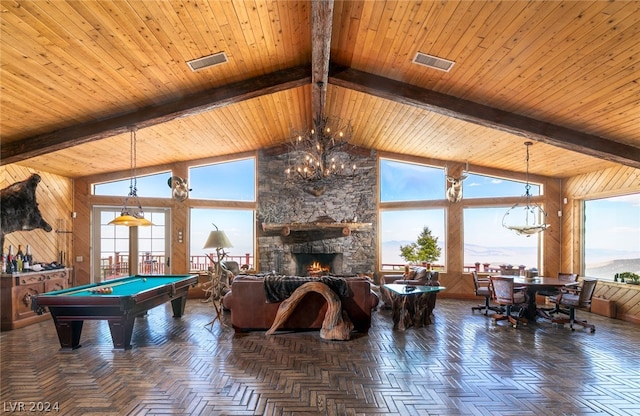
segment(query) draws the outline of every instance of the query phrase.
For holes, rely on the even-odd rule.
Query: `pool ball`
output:
[[[143,278],[142,281],[145,282],[148,280],[145,278]]]

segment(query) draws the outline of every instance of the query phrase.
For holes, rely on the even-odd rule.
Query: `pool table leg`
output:
[[[184,313],[185,308],[187,300],[187,298],[186,294],[184,295],[179,297],[171,301],[173,313],[173,317],[181,317]]]
[[[108,321],[113,343],[115,349],[120,349],[127,350],[132,348],[131,343],[132,336],[135,320],[135,316],[127,316],[120,319],[109,319]]]
[[[83,325],[83,321],[60,321],[54,315],[54,320],[59,340],[61,346],[61,350],[74,350],[81,347],[79,343]]]

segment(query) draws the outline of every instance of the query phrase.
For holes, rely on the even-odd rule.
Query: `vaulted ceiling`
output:
[[[4,1],[0,5],[0,102],[1,164],[15,163],[72,178],[129,169],[129,128],[137,127],[137,165],[143,167],[244,152],[284,144],[292,129],[310,126],[315,115],[321,114],[349,120],[354,128],[353,145],[385,151],[516,171],[524,171],[524,141],[531,140],[531,173],[564,178],[621,164],[640,168],[640,2],[634,1],[261,1]],[[418,52],[456,62],[448,73],[411,62]],[[193,72],[185,62],[224,51],[228,62]]]

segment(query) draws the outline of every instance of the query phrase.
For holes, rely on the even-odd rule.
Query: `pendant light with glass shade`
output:
[[[524,201],[517,203],[508,210],[504,215],[502,221],[503,227],[513,231],[518,235],[529,236],[545,231],[550,225],[544,222],[547,215],[543,208],[538,204],[532,201],[532,197],[530,192],[531,186],[529,182],[529,148],[533,143],[529,141],[524,143],[526,147],[526,180]],[[510,217],[511,213],[516,215]]]
[[[154,225],[150,220],[146,219],[137,194],[136,151],[137,143],[136,130],[134,126],[130,130],[130,167],[131,169],[130,188],[129,194],[124,198],[123,207],[121,211],[121,215],[108,223],[110,225],[119,225],[131,227],[134,226],[149,226]],[[129,204],[130,200],[134,204]]]

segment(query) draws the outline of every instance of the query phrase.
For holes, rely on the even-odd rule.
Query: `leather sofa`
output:
[[[231,290],[223,299],[223,307],[231,312],[231,323],[236,333],[253,330],[266,330],[270,328],[274,320],[281,302],[268,303],[264,286],[264,278],[260,276],[240,275],[235,277],[232,283]],[[378,305],[379,299],[378,295],[371,290],[370,280],[365,277],[345,277],[348,287],[348,294],[341,298],[342,307],[347,313],[354,326],[355,331],[367,333],[370,327],[372,310]],[[279,329],[288,330],[308,330],[321,328],[327,309],[327,303],[321,294],[313,292],[307,294],[288,319]]]

